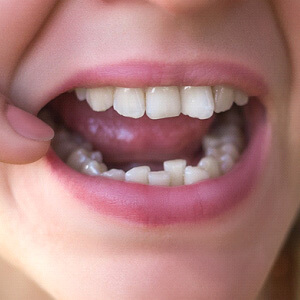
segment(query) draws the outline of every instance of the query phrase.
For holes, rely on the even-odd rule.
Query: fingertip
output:
[[[54,136],[54,132],[52,128],[41,120],[35,116],[12,105],[7,105],[6,112],[6,116],[9,123],[14,130],[20,135],[24,137],[35,141],[42,142],[50,141]]]

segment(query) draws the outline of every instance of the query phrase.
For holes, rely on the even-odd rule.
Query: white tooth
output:
[[[221,155],[220,149],[219,148],[211,147],[207,147],[209,148],[205,149],[205,156],[211,156],[218,159]]]
[[[207,135],[203,137],[203,141],[202,144],[205,149],[210,148],[215,148],[221,145],[221,139],[219,137],[211,135]]]
[[[199,163],[198,166],[208,172],[210,178],[215,178],[221,175],[221,172],[217,159],[211,156],[207,156],[207,157],[202,158]]]
[[[148,175],[150,171],[150,168],[147,166],[141,166],[133,168],[126,172],[125,176],[125,180],[128,182],[135,182],[145,184],[149,183],[148,182]]]
[[[234,145],[237,149],[242,150],[244,147],[245,142],[243,137],[239,136],[229,135],[227,136],[223,136],[222,138],[222,142],[223,144],[227,144],[229,143]]]
[[[115,94],[114,97],[114,104],[113,104],[115,111],[116,111],[121,115],[128,117],[135,118],[139,118],[143,116],[145,112],[145,105],[146,107],[145,97],[143,89],[139,88],[116,88]]]
[[[82,101],[86,99],[87,89],[85,88],[76,88],[75,91],[76,95],[78,99],[78,100]]]
[[[237,90],[235,92],[235,97],[234,101],[237,105],[242,106],[247,104],[249,99],[247,93],[246,95],[243,91]]]
[[[89,157],[89,152],[82,148],[79,148],[71,153],[68,158],[67,160],[67,164],[72,168],[78,171],[80,171],[83,165],[88,162],[91,161]]]
[[[94,151],[90,153],[89,156],[90,159],[93,160],[97,161],[98,163],[102,163],[103,161],[103,157],[101,152],[99,151]]]
[[[184,181],[185,185],[189,185],[195,183],[209,178],[210,177],[207,171],[199,167],[195,167],[189,166],[185,168],[185,170]]]
[[[215,102],[215,112],[218,113],[226,111],[230,109],[234,101],[234,90],[231,88],[226,86],[220,85],[218,85],[213,87]]]
[[[221,169],[224,174],[228,172],[230,170],[231,170],[235,163],[234,162],[233,158],[228,154],[226,154],[222,155],[219,159],[219,164]]]
[[[222,145],[220,149],[223,154],[228,154],[232,157],[234,161],[237,161],[240,155],[240,153],[237,146],[236,146],[232,143],[227,143],[223,145]]]
[[[80,171],[85,174],[87,175],[94,176],[100,176],[103,172],[107,171],[107,166],[103,163],[99,163],[96,161],[89,161],[82,166]]]
[[[196,118],[202,119],[206,119],[210,118],[213,114],[214,110],[214,100],[211,87],[209,86],[195,87],[191,86],[181,87],[182,113],[191,117]]]
[[[126,180],[125,179],[125,172],[123,170],[117,169],[112,169],[110,170],[103,173],[102,172],[102,176],[112,179],[122,181]]]
[[[172,186],[176,186],[183,185],[184,183],[184,173],[186,165],[186,160],[180,159],[176,159],[178,160],[173,160],[165,161],[164,164],[164,170],[168,172],[170,175],[171,180],[171,184]]]
[[[158,119],[172,117],[179,116],[181,112],[181,103],[179,91],[177,87],[151,87],[146,90],[146,113],[149,118],[154,119]]]
[[[111,87],[103,87],[99,88],[87,89],[87,101],[90,106],[93,110],[98,112],[101,111],[105,111],[109,109],[109,108],[113,106],[113,93],[114,89]]]
[[[149,172],[148,176],[148,180],[150,185],[165,186],[169,186],[171,181],[170,175],[168,172],[164,171],[151,171],[153,172]]]

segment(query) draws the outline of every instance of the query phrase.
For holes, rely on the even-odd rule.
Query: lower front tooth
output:
[[[230,109],[234,101],[234,95],[235,97],[234,91],[233,89],[222,85],[217,85],[219,86],[214,86],[213,89],[215,97],[215,112],[218,113],[226,111]]]
[[[178,159],[176,160],[165,161],[164,164],[164,170],[168,172],[170,175],[171,182],[171,186],[176,186],[183,185],[184,183],[184,171],[186,167],[186,160],[180,159]]]
[[[217,159],[211,156],[207,156],[207,157],[202,158],[199,163],[198,166],[204,170],[209,174],[210,178],[215,178],[221,175],[221,171]]]
[[[145,184],[148,184],[148,175],[150,171],[150,168],[147,166],[139,166],[141,167],[137,167],[133,168],[126,172],[125,176],[125,180],[128,182],[133,182]]]
[[[89,161],[82,166],[80,171],[85,174],[87,175],[94,176],[100,176],[103,172],[107,171],[107,166],[103,163],[99,163],[96,161]]]
[[[150,185],[167,186],[169,186],[171,181],[170,175],[168,172],[164,171],[151,171],[153,172],[149,172],[148,176],[148,180]]]
[[[184,181],[185,185],[189,185],[206,179],[210,178],[208,172],[203,169],[199,167],[195,167],[189,166],[185,168]]]
[[[172,117],[179,116],[181,112],[181,103],[179,91],[177,87],[152,87],[147,89],[146,94],[146,112],[147,116],[151,119],[158,119]]]
[[[102,176],[112,179],[122,181],[126,180],[125,179],[125,172],[123,170],[117,169],[112,169],[110,170],[103,173],[102,172]]]
[[[145,112],[145,97],[143,89],[137,88],[117,88],[115,92],[114,99],[114,110],[118,112],[119,114],[124,116],[127,117],[135,118],[139,118],[143,116]]]

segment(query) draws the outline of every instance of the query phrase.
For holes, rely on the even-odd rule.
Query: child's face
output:
[[[248,129],[237,128],[247,142],[239,150],[232,171],[226,172],[230,159],[223,160],[215,178],[182,187],[165,187],[138,185],[100,177],[90,177],[71,170],[52,153],[35,163],[24,165],[0,164],[0,254],[25,271],[57,299],[254,299],[267,275],[297,212],[300,201],[300,34],[300,4],[298,0],[267,1],[261,0],[236,1],[182,0],[91,0],[39,1],[2,0],[0,4],[0,88],[17,106],[36,114],[47,102],[76,87],[96,88],[102,86],[141,88],[164,86],[174,86],[168,90],[148,89],[147,98],[159,100],[155,107],[162,105],[164,91],[172,99],[164,114],[172,110],[176,99],[194,99],[207,103],[213,86],[224,84],[222,103],[240,90],[253,97],[246,106],[242,121]],[[103,152],[104,161],[109,165],[127,170],[137,163],[157,168],[166,160],[183,158],[195,166],[200,141],[209,133],[213,117],[222,135],[225,120],[219,122],[220,114],[202,121],[187,116],[150,120],[146,118],[123,118],[111,109],[105,112],[92,112],[85,101],[80,103],[72,94],[65,93],[51,106],[69,128],[83,136]],[[209,173],[190,168],[184,175],[187,183]],[[152,180],[157,185],[168,180],[160,175],[154,174]],[[182,88],[181,98],[176,97],[180,86],[207,86],[199,89]],[[59,153],[67,141],[55,141],[55,148]],[[144,92],[140,90],[126,90],[132,96]],[[126,98],[126,91],[119,89],[122,101]],[[218,161],[211,149],[209,156]],[[208,108],[206,103],[198,113]]]

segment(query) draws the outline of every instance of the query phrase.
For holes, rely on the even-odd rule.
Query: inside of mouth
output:
[[[122,116],[112,107],[100,112],[96,111],[85,101],[80,101],[74,92],[61,94],[49,104],[40,112],[40,117],[54,128],[56,134],[52,142],[52,147],[61,160],[73,169],[86,175],[104,177],[112,179],[143,184],[166,186],[176,186],[192,184],[209,179],[219,177],[229,172],[238,162],[248,143],[248,136],[246,120],[242,106],[234,104],[225,112],[215,113],[210,117],[202,120],[181,113],[177,116],[152,119],[147,115],[136,118]]]

